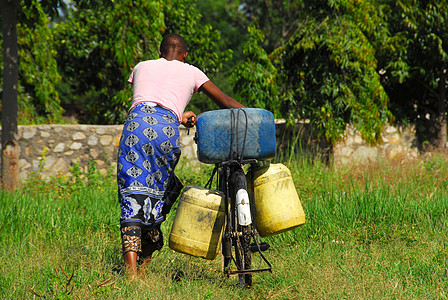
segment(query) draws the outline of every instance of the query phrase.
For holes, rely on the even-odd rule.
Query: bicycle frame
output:
[[[249,288],[252,284],[252,274],[267,271],[272,272],[272,267],[268,260],[264,256],[260,247],[259,236],[251,214],[251,205],[254,205],[254,199],[250,199],[247,189],[246,175],[242,167],[244,164],[256,164],[257,160],[252,157],[259,157],[253,154],[246,156],[246,142],[248,137],[249,127],[249,117],[246,111],[242,109],[230,110],[229,117],[229,126],[230,131],[228,143],[229,153],[221,156],[213,157],[213,154],[209,157],[205,156],[204,161],[209,162],[213,161],[215,164],[215,168],[209,181],[204,187],[211,188],[214,175],[218,172],[218,190],[224,193],[225,205],[225,213],[226,223],[222,239],[223,271],[227,276],[234,275],[239,275],[240,284]],[[261,258],[258,267],[252,268],[252,252],[258,252]],[[236,266],[236,270],[231,268],[232,262]],[[264,262],[268,267],[261,267]],[[228,157],[222,161],[221,157]],[[251,244],[251,239],[256,243]],[[253,189],[251,195],[255,195]],[[208,142],[204,139],[203,143]],[[254,245],[254,251],[252,245]]]
[[[258,273],[267,271],[272,272],[272,266],[263,254],[259,242],[259,237],[255,227],[252,221],[250,206],[254,204],[254,199],[251,200],[246,190],[239,192],[243,194],[242,198],[237,197],[231,198],[231,186],[230,181],[236,170],[241,170],[245,176],[242,165],[247,164],[255,164],[257,160],[244,160],[242,161],[227,161],[215,165],[214,173],[210,179],[208,185],[210,185],[215,173],[218,172],[218,189],[224,193],[225,201],[225,213],[226,223],[222,241],[222,254],[224,258],[223,272],[228,276]],[[260,263],[257,268],[251,268],[247,269],[242,266],[238,266],[235,255],[241,255],[232,252],[232,246],[236,247],[235,251],[240,251],[237,239],[243,235],[241,228],[245,227],[249,229],[246,233],[255,242],[257,251],[260,255],[261,259]],[[243,212],[238,213],[238,202],[242,200],[250,202],[242,205],[248,205],[247,209],[243,209]],[[261,269],[261,265],[263,261],[267,264],[267,267]],[[231,261],[238,268],[235,270],[231,268]],[[251,195],[254,195],[253,190]]]

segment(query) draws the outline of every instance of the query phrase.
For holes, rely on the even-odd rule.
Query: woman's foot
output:
[[[126,277],[127,277],[131,280],[136,280],[137,278],[137,260],[138,256],[137,252],[131,251],[127,251],[123,256],[125,264],[125,271]]]
[[[151,259],[150,255],[149,257],[148,257],[144,259],[143,260],[140,265],[137,273],[138,273],[139,277],[140,276],[145,273]]]

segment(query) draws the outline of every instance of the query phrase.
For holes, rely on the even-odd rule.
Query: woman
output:
[[[188,54],[185,40],[177,34],[169,34],[163,38],[159,51],[159,59],[144,61],[136,65],[129,79],[133,86],[133,96],[132,105],[125,123],[119,148],[117,177],[119,201],[121,206],[121,231],[123,255],[128,276],[136,279],[138,262],[146,264],[155,250],[160,250],[163,245],[163,240],[160,226],[183,187],[175,175],[174,170],[180,156],[179,124],[189,127],[195,126],[196,116],[192,111],[183,112],[194,93],[202,91],[222,108],[240,108],[244,106],[224,93],[210,81],[201,70],[184,62]]]

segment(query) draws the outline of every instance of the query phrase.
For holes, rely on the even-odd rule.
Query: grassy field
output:
[[[177,253],[168,248],[167,240],[173,215],[162,226],[165,236],[165,247],[154,256],[149,267],[137,282],[126,281],[121,256],[119,230],[119,209],[113,175],[98,175],[93,164],[86,174],[75,167],[71,176],[59,176],[44,184],[36,173],[20,191],[13,194],[0,192],[0,253],[2,264],[0,275],[0,299],[7,299],[276,299],[448,299],[448,155],[433,153],[412,161],[377,162],[362,167],[352,166],[336,169],[304,159],[294,159],[289,165],[307,217],[307,223],[300,228],[266,239],[272,246],[265,254],[273,265],[273,273],[254,274],[254,286],[250,289],[240,288],[236,277],[225,278],[220,271],[220,258],[210,261]],[[181,165],[178,174],[186,185],[204,185],[211,173],[211,168],[191,169]]]

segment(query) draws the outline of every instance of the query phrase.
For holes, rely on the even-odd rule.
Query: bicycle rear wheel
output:
[[[235,228],[237,229],[237,235],[233,239],[233,245],[237,269],[243,273],[239,275],[240,285],[249,288],[252,284],[252,274],[248,273],[244,273],[244,271],[251,270],[251,254],[250,247],[252,236],[252,224],[244,225],[239,225],[244,223],[244,221],[238,219],[238,209],[236,206],[238,192],[247,194],[247,188],[246,177],[242,169],[239,165],[233,167],[231,173],[229,180],[230,186],[231,204],[231,213]]]

